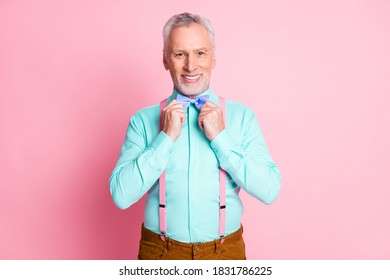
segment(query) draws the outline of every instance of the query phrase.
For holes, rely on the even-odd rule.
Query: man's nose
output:
[[[185,64],[185,70],[189,72],[191,72],[195,70],[196,70],[196,58],[191,55],[188,55]]]

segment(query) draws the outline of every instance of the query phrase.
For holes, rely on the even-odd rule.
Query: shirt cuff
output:
[[[174,147],[174,143],[172,140],[165,132],[161,131],[151,145],[151,149],[158,152],[158,153],[167,158],[170,156],[173,151]]]

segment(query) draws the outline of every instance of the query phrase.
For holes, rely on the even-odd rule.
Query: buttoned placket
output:
[[[199,148],[197,138],[196,140],[197,134],[198,118],[199,112],[196,108],[194,104],[190,104],[187,109],[188,125],[188,132],[189,152],[188,179],[188,193],[189,213],[190,217],[189,222],[189,229],[190,241],[199,239],[195,236],[191,229],[195,227],[196,229],[196,222],[193,217],[194,217],[193,213],[195,213],[197,203],[199,203],[198,194],[198,190],[196,190],[196,187],[199,183],[199,172],[198,168],[199,160]]]

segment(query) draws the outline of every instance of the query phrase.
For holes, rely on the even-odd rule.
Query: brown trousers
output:
[[[242,225],[239,230],[225,237],[225,241],[221,244],[220,239],[209,242],[201,243],[185,243],[176,241],[166,237],[164,242],[160,239],[160,235],[149,230],[142,226],[141,236],[138,259],[141,260],[246,260],[245,250],[245,246],[242,234],[243,230]]]

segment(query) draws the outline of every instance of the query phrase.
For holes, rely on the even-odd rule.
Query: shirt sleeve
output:
[[[230,135],[226,128],[212,140],[211,146],[217,157],[221,167],[231,176],[235,183],[247,192],[261,201],[266,204],[270,204],[274,202],[279,193],[281,182],[280,171],[272,159],[268,150],[260,128],[253,112],[252,112],[247,124],[242,142],[240,143]]]
[[[144,124],[141,118],[137,114],[132,117],[126,133],[125,141],[122,147],[119,159],[110,177],[110,190],[113,201],[119,208],[123,209],[127,208],[137,201],[150,189],[160,176],[166,166],[173,149],[174,143],[169,136],[162,131],[158,133],[156,138],[152,141],[150,145],[146,145],[146,141],[144,133]]]

